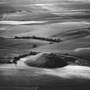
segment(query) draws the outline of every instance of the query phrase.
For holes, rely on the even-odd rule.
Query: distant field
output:
[[[1,34],[1,33],[6,32],[4,31],[8,30],[14,26],[12,25],[3,25],[5,24],[1,25],[0,23],[0,36]]]
[[[61,32],[61,33],[51,36],[54,37],[62,38],[63,40],[67,39],[65,40],[70,39],[75,39],[73,38],[78,39],[81,37],[84,38],[82,37],[90,35],[90,28],[81,28],[79,29],[75,29]]]

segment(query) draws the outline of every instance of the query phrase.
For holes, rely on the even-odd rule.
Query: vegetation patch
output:
[[[35,55],[40,52],[29,52],[31,53],[20,55],[18,56],[13,58],[13,63],[17,63],[17,61],[18,61],[22,58],[32,55]]]
[[[25,36],[21,37],[15,36],[14,39],[34,39],[47,41],[54,42],[61,42],[62,40],[58,38],[49,38],[43,37],[31,36]]]

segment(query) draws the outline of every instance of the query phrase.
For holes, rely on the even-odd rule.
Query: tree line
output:
[[[26,36],[20,37],[16,36],[13,38],[18,39],[35,39],[48,41],[53,42],[61,42],[62,40],[58,38],[53,38],[41,37],[36,36],[32,35],[34,36]]]
[[[17,63],[17,61],[18,61],[22,58],[26,57],[30,55],[35,55],[39,53],[40,52],[29,52],[31,53],[20,55],[18,56],[13,58],[13,63]]]

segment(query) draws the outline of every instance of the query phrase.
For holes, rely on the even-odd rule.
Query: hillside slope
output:
[[[73,22],[68,23],[67,21],[67,23],[63,22],[61,23],[55,23],[49,24],[49,23],[45,25],[19,25],[12,27],[6,31],[0,34],[2,36],[13,37],[17,35],[18,36],[33,36],[31,35],[39,36],[48,37],[56,35],[54,36],[57,37],[58,37],[58,33],[61,33],[67,31],[76,29],[85,28],[89,27],[89,25],[84,23],[78,23],[78,22],[71,24]]]

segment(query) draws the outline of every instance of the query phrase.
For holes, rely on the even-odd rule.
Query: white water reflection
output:
[[[0,24],[7,24],[14,25],[18,25],[29,24],[42,23],[48,22],[46,21],[0,21]]]

